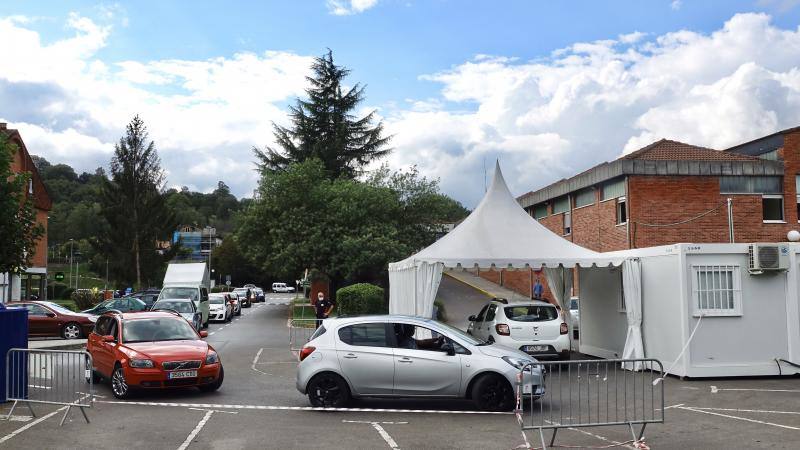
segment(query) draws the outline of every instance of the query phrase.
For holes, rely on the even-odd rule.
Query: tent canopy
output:
[[[421,263],[441,263],[447,267],[463,267],[532,268],[551,267],[598,266],[619,265],[625,260],[624,256],[608,256],[577,245],[555,234],[530,216],[517,202],[509,190],[497,162],[491,186],[478,206],[466,219],[441,239],[407,259],[389,265],[390,271],[417,266]]]

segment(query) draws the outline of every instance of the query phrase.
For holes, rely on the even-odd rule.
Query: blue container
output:
[[[6,308],[0,303],[0,403],[7,402],[6,381],[7,372],[6,361],[6,357],[9,349],[14,348],[28,348],[28,311],[24,308]],[[14,378],[18,380],[25,380],[27,376],[27,372],[25,369],[25,364],[19,364],[17,373]],[[27,382],[22,384],[27,388]]]

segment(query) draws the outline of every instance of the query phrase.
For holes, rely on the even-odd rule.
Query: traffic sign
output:
[[[229,286],[231,285],[231,280],[229,279],[226,280],[226,285]]]
[[[56,281],[63,281],[65,278],[65,276],[63,272],[56,272],[54,277]]]

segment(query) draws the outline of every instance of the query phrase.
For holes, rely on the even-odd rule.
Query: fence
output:
[[[52,350],[10,349],[6,356],[6,385],[7,399],[15,401],[8,415],[9,419],[20,401],[25,402],[33,416],[37,416],[30,404],[35,403],[66,406],[60,425],[63,425],[72,407],[80,408],[85,421],[90,422],[84,408],[91,408],[94,398],[94,389],[92,373],[92,359],[90,354],[84,351]]]
[[[549,445],[553,446],[559,429],[566,428],[626,425],[630,428],[633,443],[640,443],[647,423],[664,423],[664,385],[659,380],[663,375],[663,367],[660,361],[653,359],[612,359],[608,360],[589,360],[538,362],[523,367],[523,372],[530,365],[539,365],[545,374],[544,393],[526,407],[522,400],[535,389],[519,382],[517,418],[523,430],[538,430],[543,450],[547,448],[544,433],[548,428],[554,430]],[[627,370],[622,367],[644,368],[640,371]],[[636,432],[633,425],[641,425],[640,431]],[[519,380],[524,380],[520,374]]]
[[[290,326],[290,351],[299,351],[310,339],[316,330],[316,319],[290,319],[289,328]]]

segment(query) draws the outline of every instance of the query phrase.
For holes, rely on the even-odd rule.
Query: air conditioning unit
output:
[[[789,246],[785,244],[754,243],[749,245],[749,272],[753,275],[761,274],[765,272],[784,271],[788,270],[789,262]]]

